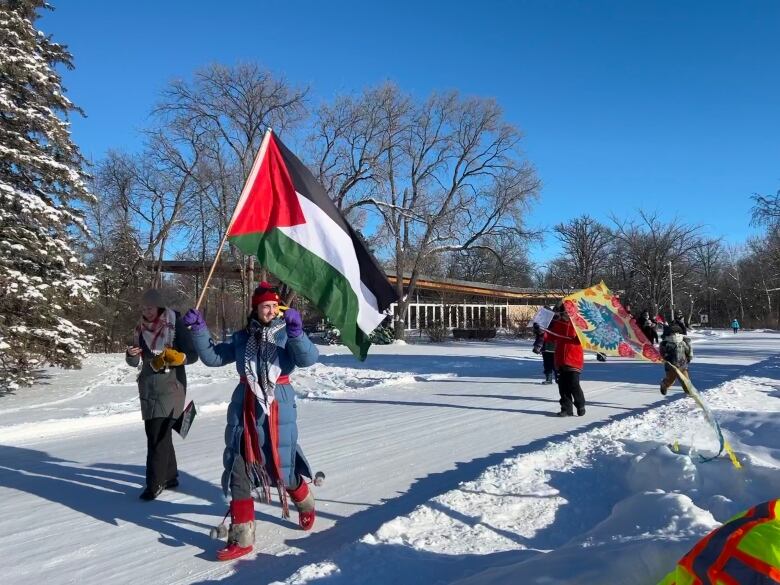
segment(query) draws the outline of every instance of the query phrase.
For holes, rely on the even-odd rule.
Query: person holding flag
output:
[[[300,528],[310,531],[315,519],[314,499],[305,480],[313,476],[297,442],[295,395],[288,376],[296,368],[315,364],[319,353],[303,332],[300,313],[288,308],[279,319],[279,293],[263,281],[253,294],[247,328],[234,334],[230,342],[215,344],[211,339],[199,308],[227,239],[244,254],[257,257],[261,265],[298,294],[307,298],[341,333],[342,341],[357,358],[364,361],[371,343],[371,334],[384,319],[398,296],[377,261],[306,166],[268,128],[218,250],[195,308],[184,315],[201,359],[208,366],[220,366],[235,362],[241,381],[234,392],[228,412],[223,490],[232,494],[227,547],[217,554],[219,560],[230,560],[252,551],[255,531],[252,488],[260,488],[266,501],[270,500],[270,486],[276,484],[285,518],[288,514],[287,496],[296,504]]]
[[[231,498],[229,512],[232,521],[227,534],[227,546],[217,553],[218,560],[231,560],[252,552],[255,537],[255,523],[253,490],[258,489],[264,501],[270,502],[272,485],[276,485],[284,516],[289,518],[288,497],[298,509],[298,526],[307,531],[312,529],[315,519],[315,502],[306,479],[314,477],[298,443],[297,415],[294,390],[290,382],[290,375],[296,367],[312,366],[318,360],[319,352],[303,331],[300,313],[292,308],[286,309],[281,317],[279,311],[280,296],[268,282],[262,282],[255,290],[251,300],[252,309],[245,328],[233,334],[229,342],[214,343],[202,315],[196,308],[185,313],[184,323],[191,329],[194,345],[201,360],[207,367],[219,367],[235,362],[240,381],[233,392],[227,413],[226,444],[223,460],[222,488],[226,496],[230,491]]]

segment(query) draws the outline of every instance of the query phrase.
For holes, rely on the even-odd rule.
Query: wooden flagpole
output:
[[[224,235],[222,239],[198,300],[194,309],[199,309],[205,297],[210,282],[224,246],[233,224],[239,212],[245,203],[252,185],[264,158],[270,138],[272,134],[272,129],[268,128],[265,134],[257,155],[254,161],[249,175],[247,178],[238,201]]]

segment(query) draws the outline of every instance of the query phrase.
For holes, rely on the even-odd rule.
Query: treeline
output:
[[[92,234],[87,259],[101,291],[95,308],[94,351],[121,350],[136,318],[134,307],[143,288],[165,284],[183,309],[197,298],[266,128],[272,128],[300,154],[349,220],[357,227],[386,268],[398,274],[412,274],[411,294],[420,274],[514,286],[537,286],[560,289],[562,294],[604,280],[638,311],[669,312],[673,287],[675,304],[695,323],[705,314],[709,324],[723,327],[735,317],[747,327],[778,327],[780,308],[775,228],[768,218],[770,200],[757,197],[754,221],[767,225],[766,236],[739,246],[728,246],[696,225],[680,220],[665,221],[656,214],[639,212],[630,220],[615,217],[606,224],[584,215],[550,228],[563,249],[560,256],[545,266],[533,266],[528,257],[528,246],[542,235],[526,228],[526,217],[542,186],[531,164],[521,155],[521,132],[505,121],[496,102],[441,92],[419,100],[390,83],[316,104],[310,88],[293,84],[253,63],[234,66],[212,65],[196,72],[191,79],[171,81],[152,109],[142,148],[133,152],[114,150],[95,163],[91,188],[96,197],[87,214]],[[214,331],[229,331],[244,324],[246,300],[258,278],[268,276],[235,248],[227,245],[219,264],[234,267],[238,274],[214,279],[203,306]],[[161,268],[165,258],[197,262],[196,272],[188,275],[163,275]],[[403,336],[403,321],[396,321],[397,335]]]
[[[725,245],[721,239],[708,236],[701,227],[678,219],[666,223],[655,214],[638,212],[635,218],[627,221],[614,217],[608,225],[585,215],[554,226],[553,231],[562,248],[562,254],[536,275],[539,285],[565,290],[582,288],[603,279],[612,289],[622,291],[621,298],[631,305],[633,312],[648,310],[653,316],[660,311],[668,314],[672,306],[683,311],[689,321],[695,323],[705,320],[710,326],[725,327],[735,318],[745,327],[780,328],[780,234],[778,230],[779,209],[778,198],[754,195],[753,223],[767,227],[765,233],[741,245]]]

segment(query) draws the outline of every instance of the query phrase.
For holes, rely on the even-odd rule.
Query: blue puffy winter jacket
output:
[[[279,443],[278,447],[282,477],[288,486],[296,486],[298,474],[311,478],[311,470],[298,444],[297,415],[294,390],[291,384],[276,384],[275,396],[278,406]],[[244,377],[245,373],[244,357],[248,336],[247,330],[235,332],[229,342],[215,343],[207,330],[192,334],[193,342],[201,360],[206,366],[217,367],[235,363],[239,376]],[[243,432],[243,408],[245,384],[240,382],[234,389],[227,413],[227,425],[225,431],[224,471],[222,477],[223,493],[228,494],[231,471],[240,451]],[[296,367],[306,367],[316,363],[319,353],[305,333],[293,339],[287,336],[286,329],[282,328],[275,336],[282,377],[291,374]],[[258,403],[256,407],[259,442],[267,465],[273,465],[266,439],[268,431],[268,420]],[[272,325],[280,323],[280,320],[273,320]],[[276,474],[268,473],[272,477]]]

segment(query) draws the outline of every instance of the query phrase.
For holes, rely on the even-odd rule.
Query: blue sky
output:
[[[435,90],[457,89],[464,94],[495,97],[505,110],[507,119],[525,132],[525,150],[545,185],[528,219],[531,226],[541,228],[586,212],[605,221],[611,213],[629,219],[642,209],[704,225],[708,232],[736,244],[755,232],[749,225],[750,194],[780,190],[780,1],[643,2],[621,0],[509,2],[352,2],[172,1],[94,2],[86,0],[53,0],[56,10],[40,19],[38,26],[72,49],[77,68],[63,77],[69,96],[87,112],[87,119],[74,119],[73,134],[86,156],[99,159],[108,148],[136,148],[148,113],[162,87],[173,77],[187,77],[205,63],[255,60],[293,82],[310,85],[315,100],[329,99],[338,93],[356,91],[388,79],[421,97]],[[556,242],[550,238],[531,250],[533,259],[543,263],[559,252]]]

